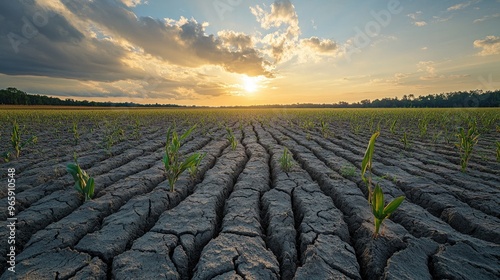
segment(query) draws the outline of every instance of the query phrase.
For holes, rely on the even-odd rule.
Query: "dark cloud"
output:
[[[141,72],[125,67],[121,60],[126,54],[122,48],[108,41],[103,41],[92,38],[87,38],[66,19],[61,15],[52,10],[42,7],[31,1],[1,1],[0,6],[0,62],[0,73],[11,75],[28,75],[71,78],[82,80],[113,81],[122,79],[126,77],[138,78],[143,76]]]
[[[230,72],[246,74],[253,76],[264,75],[270,78],[273,74],[265,69],[269,64],[253,46],[250,36],[233,32],[227,32],[221,37],[205,34],[205,25],[192,20],[158,20],[146,17],[137,17],[127,6],[140,2],[135,0],[122,2],[117,0],[95,1],[81,1],[65,0],[61,1],[70,13],[60,13],[45,6],[43,2],[37,2],[29,0],[20,1],[0,1],[0,73],[11,75],[26,75],[73,79],[87,81],[143,80],[149,75],[142,68],[138,59],[142,57],[146,58],[148,54],[172,65],[194,68],[205,65],[218,65]],[[105,32],[105,36],[95,36],[83,28]],[[134,69],[134,63],[139,64]]]
[[[141,48],[146,52],[163,60],[180,66],[197,67],[204,65],[219,65],[231,72],[253,75],[264,75],[268,77],[272,75],[264,67],[267,63],[260,55],[258,51],[247,44],[243,49],[231,48],[224,44],[224,40],[212,35],[205,34],[205,26],[193,20],[182,19],[178,21],[170,20],[166,21],[153,19],[148,17],[138,17],[120,2],[110,1],[80,1],[72,0],[65,2],[66,7],[73,13],[83,19],[90,20],[110,32],[114,36],[118,36]],[[242,63],[246,67],[241,68]]]

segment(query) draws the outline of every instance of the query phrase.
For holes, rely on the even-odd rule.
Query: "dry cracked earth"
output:
[[[434,145],[431,150],[418,141],[408,150],[402,150],[401,143],[383,134],[377,141],[374,162],[374,172],[385,193],[386,201],[404,194],[406,199],[397,211],[384,222],[383,235],[373,240],[373,220],[365,187],[359,176],[359,167],[370,135],[354,135],[346,131],[325,139],[317,131],[310,134],[278,122],[264,125],[255,120],[240,128],[233,125],[238,144],[234,151],[225,138],[225,129],[214,126],[205,136],[198,128],[182,145],[181,153],[185,155],[198,151],[206,153],[195,179],[184,173],[177,183],[175,192],[169,192],[162,164],[165,130],[145,130],[140,140],[123,141],[113,146],[111,157],[88,137],[77,145],[80,166],[95,178],[96,194],[93,200],[84,203],[81,196],[72,188],[73,181],[63,168],[72,161],[73,145],[48,141],[39,143],[50,150],[44,157],[28,154],[12,162],[2,164],[2,181],[6,180],[6,168],[16,168],[16,254],[15,274],[7,270],[7,213],[2,211],[0,231],[0,279],[500,279],[500,164],[493,162],[471,162],[468,173],[459,172],[456,153],[443,145]],[[283,172],[278,162],[285,146],[292,152],[294,165],[289,172]],[[2,187],[0,208],[7,209],[7,191]]]

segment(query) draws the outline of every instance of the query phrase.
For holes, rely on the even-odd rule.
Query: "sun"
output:
[[[243,79],[243,87],[247,93],[253,93],[257,91],[259,87],[258,81],[259,83],[259,78],[257,77],[252,77],[244,76]]]

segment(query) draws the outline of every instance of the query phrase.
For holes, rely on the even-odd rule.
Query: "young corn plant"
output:
[[[181,143],[185,138],[189,136],[196,126],[196,125],[192,127],[179,137],[177,133],[170,127],[167,132],[167,136],[165,150],[165,154],[163,160],[165,171],[166,176],[170,187],[170,192],[175,192],[175,184],[181,174],[186,170],[191,168],[201,161],[200,157],[203,156],[199,153],[194,153],[182,161],[180,157],[179,148],[180,150]]]
[[[233,151],[236,149],[238,143],[231,128],[227,127],[226,128],[227,134],[226,138],[229,142]]]
[[[375,229],[373,236],[375,239],[379,234],[380,228],[384,220],[390,216],[400,205],[404,200],[406,196],[401,196],[396,198],[387,205],[385,206],[384,194],[378,182],[372,192],[372,162],[375,142],[376,138],[380,135],[380,132],[375,132],[370,139],[369,143],[364,156],[361,167],[361,176],[363,181],[367,184],[368,194],[368,201],[371,206],[374,217],[374,221]]]
[[[196,160],[195,164],[189,167],[188,171],[190,175],[191,178],[194,179],[196,177],[198,170],[200,164],[202,160],[206,155],[206,153],[202,153],[204,154],[200,154],[200,155]]]
[[[404,150],[406,150],[410,147],[410,143],[408,133],[406,132],[404,132],[402,138],[399,140],[403,143],[404,147],[403,146]]]
[[[375,132],[371,137],[369,141],[369,143],[364,155],[361,166],[361,177],[363,181],[367,186],[368,194],[368,202],[371,203],[373,191],[372,190],[372,160],[374,149],[375,142],[376,138],[380,135],[380,132]],[[369,176],[365,176],[366,173]]]
[[[74,138],[74,144],[77,145],[80,137],[78,130],[78,126],[76,122],[73,122],[72,130]]]
[[[16,154],[16,158],[19,158],[21,152],[24,147],[29,144],[36,144],[37,140],[37,136],[32,136],[27,140],[23,142],[22,143],[21,136],[19,129],[19,126],[16,121],[14,121],[11,136],[11,143],[14,149]]]
[[[396,130],[396,126],[397,120],[396,118],[392,123],[390,127],[390,130],[391,134],[395,134]]]
[[[428,128],[428,120],[425,118],[419,120],[418,125],[420,136],[422,138],[424,138],[426,136]]]
[[[293,166],[292,157],[292,156],[288,149],[285,147],[283,151],[283,153],[279,160],[279,163],[282,170],[286,172],[290,171]]]
[[[74,157],[75,163],[68,164],[66,168],[67,172],[71,174],[75,182],[74,188],[80,193],[84,196],[85,201],[91,200],[94,194],[94,179],[87,174],[84,170],[82,170],[77,161],[77,157],[75,153]]]
[[[465,173],[469,161],[472,154],[473,147],[478,141],[479,134],[478,134],[475,121],[471,121],[467,130],[462,127],[459,129],[459,133],[456,135],[459,141],[456,144],[459,150],[460,158],[461,171]]]
[[[406,196],[401,196],[396,198],[384,207],[385,202],[384,201],[384,195],[382,190],[380,186],[376,184],[373,194],[372,201],[371,206],[372,204],[372,212],[374,216],[375,231],[373,235],[375,239],[379,234],[380,227],[385,219],[389,217],[400,205],[404,200]]]
[[[321,131],[321,135],[322,133],[323,138],[327,138],[329,134],[328,123],[327,123],[323,120],[321,120],[320,125]]]

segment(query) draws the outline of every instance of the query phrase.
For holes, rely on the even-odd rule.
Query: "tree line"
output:
[[[238,107],[267,108],[414,108],[437,107],[441,108],[460,107],[500,107],[500,90],[489,91],[475,90],[469,91],[460,91],[428,95],[415,97],[413,94],[405,95],[401,98],[396,97],[371,100],[367,99],[355,103],[341,102],[330,104],[316,104],[308,103],[284,105],[234,106]],[[81,101],[67,98],[63,100],[59,98],[35,94],[30,94],[12,87],[0,91],[0,104],[7,105],[40,105],[63,106],[79,106],[102,107],[187,107],[182,105],[170,104],[140,104],[129,102],[98,102],[85,100]]]
[[[101,107],[185,107],[185,106],[173,104],[139,104],[131,102],[103,102],[89,101],[85,100],[81,101],[68,98],[63,100],[59,98],[36,94],[29,94],[16,88],[10,87],[9,88],[0,90],[0,105],[39,105],[62,106],[78,106]]]

